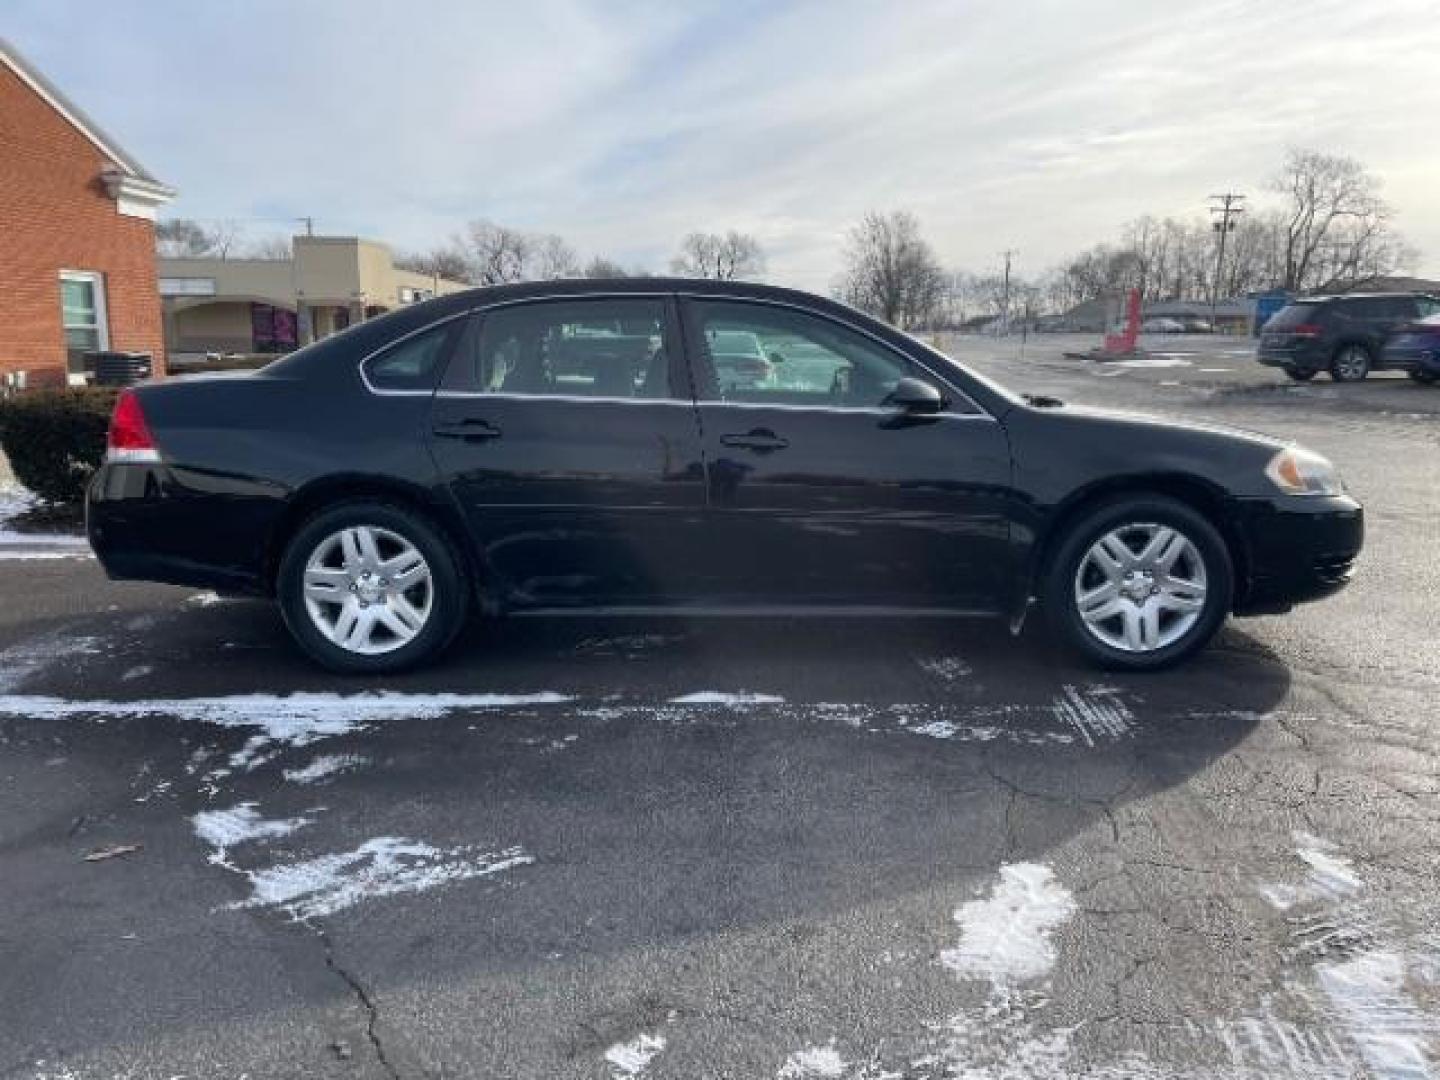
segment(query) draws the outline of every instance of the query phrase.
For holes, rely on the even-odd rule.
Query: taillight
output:
[[[1298,337],[1313,338],[1320,337],[1322,333],[1322,328],[1314,324],[1299,324],[1289,328],[1285,331],[1292,336]]]
[[[159,453],[144,416],[138,396],[131,389],[122,391],[117,399],[108,430],[106,460],[114,462],[156,462],[160,460]]]

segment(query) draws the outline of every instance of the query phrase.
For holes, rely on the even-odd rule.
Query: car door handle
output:
[[[745,433],[723,434],[720,438],[720,443],[726,447],[748,449],[758,453],[770,453],[788,447],[789,442],[768,429],[758,428]]]
[[[469,419],[458,422],[438,425],[431,430],[436,437],[458,439],[466,441],[477,442],[487,441],[501,436],[501,430],[483,419]]]

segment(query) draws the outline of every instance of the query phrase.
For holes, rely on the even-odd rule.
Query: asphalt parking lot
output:
[[[1232,622],[1211,651],[1179,672],[1140,678],[1076,667],[1033,626],[1016,642],[1000,627],[937,621],[521,621],[473,625],[443,665],[379,684],[321,674],[296,656],[269,606],[162,587],[108,583],[82,547],[0,532],[0,1078],[391,1077],[599,1078],[1424,1077],[1440,1073],[1440,561],[1433,556],[1440,494],[1440,391],[1386,376],[1355,386],[1289,385],[1234,338],[1157,340],[1146,362],[1098,366],[1062,356],[1094,339],[949,340],[959,357],[1024,391],[1275,432],[1333,458],[1368,511],[1368,550],[1348,591],[1285,616]]]

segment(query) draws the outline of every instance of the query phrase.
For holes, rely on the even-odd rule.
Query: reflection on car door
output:
[[[519,607],[654,604],[692,588],[686,539],[702,527],[706,490],[697,422],[689,390],[676,380],[684,370],[679,356],[673,302],[664,296],[539,301],[496,307],[477,315],[452,359],[432,408],[430,445],[442,475],[461,506],[493,586]]]
[[[1010,454],[1004,428],[951,390],[947,411],[931,416],[906,416],[882,403],[900,377],[927,375],[914,361],[874,338],[817,313],[765,302],[682,297],[687,354],[693,369],[707,465],[711,528],[705,529],[702,564],[710,594],[751,604],[905,606],[991,611],[1001,609],[1009,595]],[[720,334],[755,334],[766,350],[773,371],[762,384],[728,383],[717,377],[710,345]]]

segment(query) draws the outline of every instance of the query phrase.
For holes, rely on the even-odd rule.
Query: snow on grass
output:
[[[1000,879],[987,898],[962,904],[953,915],[962,932],[957,947],[941,952],[941,963],[960,977],[988,980],[996,990],[1023,981],[1044,978],[1057,960],[1052,934],[1075,914],[1078,908],[1071,893],[1058,882],[1049,867],[1032,863],[1018,863],[1001,866]]]
[[[666,1042],[663,1036],[651,1035],[642,1033],[630,1041],[616,1044],[605,1050],[604,1059],[610,1064],[613,1077],[620,1078],[640,1076],[655,1057],[664,1049]]]
[[[246,872],[253,887],[253,897],[234,906],[240,908],[268,908],[282,911],[296,922],[332,916],[361,902],[400,894],[419,893],[460,881],[491,876],[536,861],[519,846],[492,852],[475,847],[460,847],[444,850],[416,840],[382,836],[367,841],[353,850]]]
[[[784,698],[761,693],[743,692],[698,691],[669,699],[671,704],[686,705],[718,705],[732,707],[742,707],[765,704],[784,704]]]
[[[283,775],[287,781],[304,784],[313,784],[332,777],[341,772],[367,763],[368,759],[358,754],[329,754],[315,756],[304,768],[284,770]]]
[[[837,1078],[842,1076],[847,1065],[832,1043],[826,1046],[807,1048],[791,1053],[777,1074],[777,1080],[811,1080],[815,1078]]]

